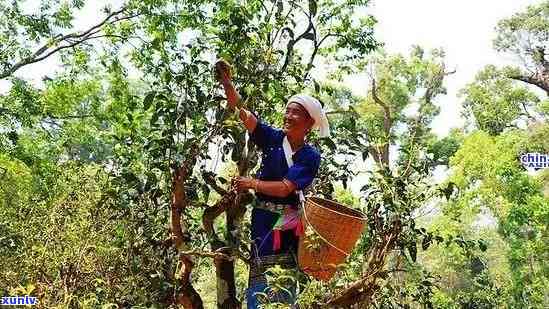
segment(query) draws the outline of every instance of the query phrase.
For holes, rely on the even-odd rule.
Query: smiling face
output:
[[[287,135],[292,136],[305,136],[310,130],[314,124],[314,120],[310,116],[304,107],[300,104],[292,102],[286,107],[286,112],[284,116],[284,121],[283,130]]]

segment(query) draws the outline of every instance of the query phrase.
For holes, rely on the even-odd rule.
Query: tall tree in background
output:
[[[428,53],[416,45],[408,56],[380,54],[355,61],[358,68],[363,67],[370,75],[369,92],[367,98],[346,98],[345,92],[324,89],[333,97],[338,93],[350,105],[348,113],[340,113],[334,125],[342,128],[333,136],[341,146],[367,137],[367,143],[362,143],[356,154],[364,158],[372,157],[375,168],[363,189],[365,204],[365,211],[368,215],[368,231],[362,240],[357,251],[360,268],[354,270],[361,275],[344,290],[332,296],[327,305],[344,307],[359,304],[370,306],[392,307],[416,303],[431,304],[430,297],[434,283],[434,277],[426,271],[417,271],[416,259],[419,247],[426,251],[433,242],[452,242],[415,225],[416,219],[413,214],[439,195],[438,189],[427,181],[434,167],[442,162],[443,152],[431,146],[435,139],[428,127],[440,110],[435,104],[436,97],[445,92],[444,78],[453,72],[446,69],[443,50],[434,50]],[[405,285],[401,279],[407,277]]]
[[[548,234],[545,227],[549,208],[549,199],[542,192],[542,178],[529,176],[517,159],[523,153],[536,151],[545,152],[549,150],[540,148],[540,141],[531,138],[525,130],[515,129],[496,136],[491,136],[481,131],[474,132],[466,137],[463,144],[451,160],[450,165],[452,173],[449,181],[458,189],[454,201],[444,209],[458,219],[462,213],[479,213],[488,212],[496,219],[498,233],[510,248],[502,250],[508,260],[511,277],[509,287],[503,282],[498,284],[501,289],[505,289],[509,295],[509,302],[512,307],[519,306],[543,307],[546,302],[544,289],[549,279],[548,273],[543,261],[547,259]]]
[[[549,200],[542,188],[549,186],[545,172],[529,175],[518,159],[523,153],[534,152],[545,153],[549,152],[544,134],[548,131],[547,117],[549,109],[547,96],[535,90],[541,89],[549,95],[549,62],[547,54],[549,33],[549,2],[543,1],[538,5],[530,6],[526,10],[500,22],[496,30],[498,35],[494,43],[496,50],[509,53],[517,57],[521,67],[506,67],[501,70],[490,64],[477,74],[476,78],[461,91],[464,98],[465,114],[468,120],[475,123],[477,129],[465,137],[462,145],[450,161],[451,175],[448,181],[458,190],[454,200],[446,206],[445,210],[457,219],[463,214],[487,212],[495,218],[498,234],[508,247],[502,250],[509,266],[509,282],[496,283],[497,288],[507,294],[510,307],[547,307],[545,288],[549,279],[547,268],[539,262],[547,259],[548,234],[545,228],[549,206]]]
[[[499,22],[496,29],[497,33],[497,37],[494,41],[494,46],[497,51],[509,53],[515,56],[522,63],[522,67],[508,67],[505,74],[510,78],[541,87],[549,96],[549,1],[542,1],[537,5],[533,5],[528,7],[525,12],[521,12],[514,15]]]
[[[492,65],[488,65],[481,71],[477,75],[474,82],[467,85],[461,92],[465,100],[463,105],[465,113],[466,119],[473,120],[476,127],[493,135],[501,134],[505,129],[524,127],[542,120],[546,113],[543,109],[542,101],[528,86],[520,84],[504,75],[503,72]]]

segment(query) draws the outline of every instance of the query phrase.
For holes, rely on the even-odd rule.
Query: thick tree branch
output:
[[[227,190],[225,195],[212,207],[205,209],[202,218],[202,224],[207,234],[210,239],[212,250],[216,250],[226,245],[220,240],[214,229],[213,225],[216,218],[218,217],[228,209],[234,205],[237,194],[235,190],[232,189],[228,191]]]
[[[510,75],[509,78],[513,79],[537,86],[545,91],[548,96],[549,94],[549,70],[545,72],[538,72],[534,74],[528,75],[522,73]]]
[[[315,27],[312,28],[313,40],[313,44],[314,48],[306,68],[305,75],[304,74],[303,80],[307,80],[307,78],[310,73],[310,71],[313,66],[314,59],[315,59],[319,49],[321,45],[317,40],[317,32]]]
[[[306,14],[308,18],[309,22],[308,26],[295,40],[293,39],[290,40],[287,45],[287,51],[284,63],[280,71],[281,73],[284,72],[291,61],[291,58],[293,53],[293,49],[296,43],[303,39],[314,27],[314,26],[311,15],[310,14]]]
[[[176,248],[179,253],[184,252],[188,250],[187,239],[183,234],[186,229],[185,224],[181,222],[181,216],[187,205],[187,200],[184,185],[188,176],[188,171],[192,169],[191,162],[194,162],[194,158],[187,160],[175,171],[172,182],[171,215],[171,230]],[[181,304],[187,309],[202,309],[203,305],[200,296],[191,283],[190,277],[194,264],[190,255],[180,254],[179,257],[181,264],[181,268],[179,278],[180,285],[174,300],[176,304]]]
[[[0,73],[0,80],[10,76],[24,66],[41,61],[62,50],[76,46],[86,41],[102,37],[103,36],[94,36],[98,33],[102,31],[102,27],[107,23],[114,24],[121,21],[131,19],[140,15],[139,14],[135,14],[119,17],[118,16],[126,11],[125,7],[119,10],[112,12],[99,23],[82,32],[75,32],[64,35],[59,34],[53,38],[53,42],[49,42],[41,46],[31,55],[12,65]],[[69,44],[61,44],[64,42]]]
[[[396,220],[387,231],[379,230],[383,235],[382,240],[377,241],[373,244],[373,248],[370,253],[367,265],[368,272],[360,279],[341,292],[327,302],[326,308],[342,307],[347,308],[357,303],[369,304],[372,297],[378,291],[379,287],[375,282],[380,278],[386,275],[387,271],[383,271],[388,254],[395,247],[396,242],[401,230],[400,223]]]
[[[376,82],[374,78],[372,78],[372,96],[374,100],[374,102],[382,107],[384,112],[384,123],[383,127],[384,129],[384,133],[389,136],[392,123],[391,114],[391,110],[389,106],[378,97],[377,93],[377,89]]]
[[[181,254],[179,257],[181,264],[181,268],[180,272],[178,276],[179,277],[180,285],[177,290],[174,301],[178,305],[182,305],[186,309],[203,309],[203,304],[200,296],[194,288],[191,283],[191,275],[192,269],[194,265],[190,256]]]

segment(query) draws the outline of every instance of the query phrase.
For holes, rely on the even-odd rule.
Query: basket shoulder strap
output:
[[[287,138],[287,136],[284,136],[283,142],[282,144],[284,152],[288,167],[289,169],[292,165],[293,167],[293,162],[292,155],[293,153],[291,149],[291,146]],[[303,205],[305,198],[302,190],[295,190],[298,195],[301,204]]]
[[[292,155],[293,153],[291,149],[291,146],[287,138],[287,136],[284,136],[283,142],[282,144],[284,152],[288,167],[291,168],[289,167],[293,166],[293,162]]]

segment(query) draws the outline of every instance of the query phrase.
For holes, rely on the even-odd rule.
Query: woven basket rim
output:
[[[367,219],[365,215],[360,211],[356,209],[352,208],[351,208],[340,203],[332,200],[326,199],[319,197],[308,197],[307,200],[308,201],[315,204],[315,206],[337,214],[340,215],[344,216],[360,221],[367,221]],[[354,215],[347,214],[333,209],[331,209],[315,201],[315,200],[319,200],[334,204],[339,205],[348,209],[357,214],[356,216]],[[304,211],[306,211],[305,208]]]

